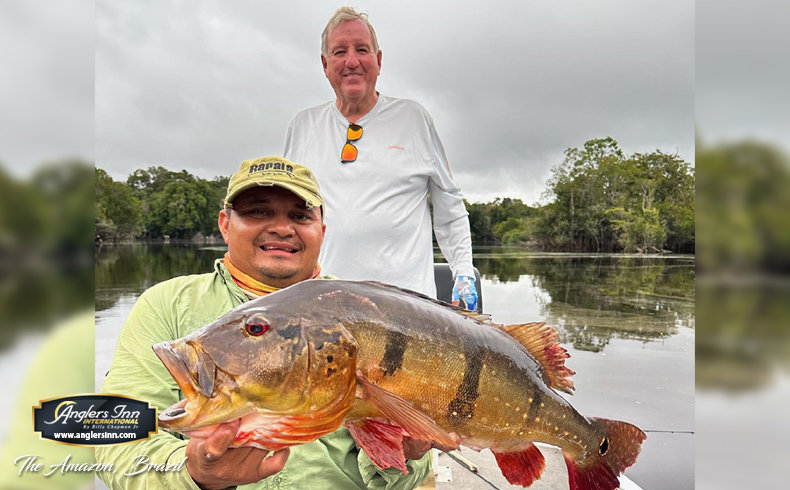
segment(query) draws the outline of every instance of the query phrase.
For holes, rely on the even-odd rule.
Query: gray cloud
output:
[[[740,139],[746,137],[760,138],[790,150],[790,99],[787,95],[787,88],[790,84],[790,33],[787,28],[787,20],[790,16],[790,4],[780,0],[761,0],[746,3],[733,0],[699,0],[696,16],[696,112],[701,135],[705,141]]]
[[[42,162],[70,157],[92,159],[93,153],[94,90],[93,83],[94,23],[93,2],[3,2],[0,17],[0,65],[3,71],[0,84],[0,159],[14,176],[25,177]]]
[[[693,5],[685,1],[532,2],[494,1],[477,8],[455,2],[373,1],[359,7],[368,12],[377,30],[383,53],[383,67],[378,88],[388,95],[415,98],[434,116],[455,176],[470,201],[489,200],[496,196],[519,197],[530,203],[539,199],[551,167],[561,161],[565,148],[581,146],[588,139],[610,135],[628,152],[661,150],[693,161],[694,127],[693,68]],[[96,163],[121,180],[136,168],[158,165],[187,170],[207,178],[231,173],[242,159],[281,152],[287,123],[298,110],[334,98],[319,64],[320,31],[339,4],[298,0],[287,4],[256,2],[213,2],[188,3],[160,0],[137,2],[99,1],[97,5],[96,74]]]

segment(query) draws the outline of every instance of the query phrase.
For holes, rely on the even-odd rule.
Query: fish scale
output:
[[[368,323],[345,323],[346,328],[364,345],[379,344],[379,348],[361,352],[358,368],[374,383],[413,402],[435,420],[451,428],[465,439],[479,441],[480,447],[491,447],[494,442],[509,444],[520,432],[532,430],[534,435],[542,434],[546,442],[557,445],[563,434],[555,434],[554,427],[564,423],[562,417],[568,406],[566,402],[542,383],[523,383],[524,379],[533,378],[538,367],[510,340],[505,339],[505,345],[500,349],[495,348],[502,340],[495,330],[483,338],[475,332],[448,332],[445,337],[429,334],[406,337],[408,342],[403,352],[403,367],[393,374],[379,374],[382,355],[381,345],[392,330],[381,326],[373,327]],[[466,376],[474,365],[475,355],[481,371],[475,376]],[[423,383],[414,381],[428,379],[437,385],[426,390]],[[456,324],[458,329],[479,328],[478,324]],[[466,342],[457,341],[468,336],[474,339]],[[464,401],[468,402],[467,411],[463,413]],[[567,441],[573,443],[573,434],[569,434]],[[401,324],[402,329],[410,329],[409,324]],[[571,431],[579,432],[578,425]]]
[[[187,434],[249,411],[237,443],[284,446],[316,439],[343,424],[376,465],[406,470],[401,443],[404,436],[425,440],[442,449],[458,448],[459,443],[476,450],[490,448],[508,482],[526,487],[539,477],[546,463],[533,441],[559,446],[564,454],[571,489],[613,490],[618,484],[617,475],[636,461],[645,434],[626,422],[583,417],[556,390],[572,392],[571,371],[564,364],[567,352],[559,346],[557,331],[541,323],[496,325],[475,314],[419,294],[384,284],[360,281],[310,280],[243,304],[211,324],[182,339],[153,347],[190,401],[174,405],[160,416],[160,426]],[[266,325],[266,334],[251,335],[247,325]],[[241,370],[239,358],[255,364],[255,369]]]
[[[374,383],[411,401],[434,419],[458,432],[462,439],[480,441],[481,447],[492,447],[492,443],[513,444],[513,438],[530,429],[535,437],[539,434],[549,443],[557,445],[564,438],[570,445],[581,428],[580,423],[569,431],[555,431],[553,427],[565,426],[567,419],[562,417],[569,405],[542,382],[524,383],[524,379],[535,378],[540,368],[512,339],[495,330],[480,330],[479,322],[463,317],[459,323],[456,312],[450,312],[448,321],[440,322],[448,328],[438,332],[414,325],[414,318],[435,314],[432,302],[419,303],[408,314],[391,315],[392,322],[385,325],[350,321],[343,324],[361,344],[376,347],[361,351],[357,367]],[[400,336],[405,344],[402,349],[403,367],[392,374],[381,368],[386,345],[393,331],[406,334]],[[398,305],[381,298],[376,305],[385,317],[387,308],[396,309]],[[466,376],[475,364],[475,356],[481,369],[477,376]],[[429,379],[439,387],[426,390],[423,383],[414,380]],[[461,412],[462,402],[453,406],[453,401],[469,401],[468,413]],[[342,306],[349,309],[357,306],[353,302]]]

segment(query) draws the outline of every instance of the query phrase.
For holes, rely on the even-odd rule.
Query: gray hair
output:
[[[321,35],[321,53],[327,57],[328,41],[328,34],[343,22],[358,19],[363,21],[370,30],[374,53],[378,53],[379,47],[375,30],[368,18],[367,14],[363,12],[359,12],[352,7],[344,6],[337,10],[333,16],[329,20]]]

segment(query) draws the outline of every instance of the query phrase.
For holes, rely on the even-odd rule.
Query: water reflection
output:
[[[22,333],[47,333],[53,324],[60,323],[79,309],[91,304],[94,286],[93,269],[89,263],[63,259],[58,257],[52,258],[4,256],[0,269],[0,310],[2,317],[0,324],[0,353],[11,347]]]
[[[475,253],[475,263],[484,278],[505,283],[523,281],[528,278],[534,286],[547,293],[538,297],[543,318],[562,329],[564,342],[579,350],[599,352],[614,338],[634,339],[646,342],[659,341],[676,334],[680,326],[694,327],[694,258],[687,256],[643,256],[535,254],[516,249],[492,248]]]
[[[545,320],[560,327],[563,343],[572,355],[568,365],[578,373],[573,377],[578,389],[573,398],[574,406],[585,414],[623,419],[648,429],[681,431],[676,433],[652,432],[645,445],[639,464],[629,470],[629,476],[645,488],[693,489],[693,439],[689,433],[693,427],[694,257],[648,257],[613,255],[592,255],[534,254],[520,249],[490,248],[475,251],[474,261],[482,276],[484,303],[496,322],[505,323]],[[210,272],[214,260],[223,255],[225,249],[175,245],[110,247],[105,244],[100,251],[96,265],[96,382],[99,387],[110,362],[118,331],[140,292],[156,283],[178,275]]]
[[[504,284],[527,281],[543,293],[534,298],[540,307],[540,317],[561,328],[563,343],[571,344],[577,350],[600,352],[615,338],[632,339],[644,342],[660,341],[676,333],[680,326],[694,327],[694,258],[689,256],[642,256],[538,254],[512,248],[491,247],[475,250],[474,262],[484,279]],[[96,310],[102,311],[117,303],[122,294],[136,294],[161,281],[180,275],[211,271],[214,260],[224,254],[224,247],[199,247],[189,244],[161,244],[163,245],[103,246],[96,256]]]
[[[734,281],[705,281],[698,287],[698,315],[705,328],[700,330],[696,346],[696,382],[698,388],[707,390],[714,389],[732,393],[754,392],[771,387],[778,378],[790,376],[790,330],[787,326],[790,315],[790,284],[786,279],[748,281],[744,277]]]
[[[211,272],[215,259],[222,257],[225,251],[225,247],[197,247],[192,244],[174,244],[109,246],[105,243],[96,254],[96,311],[104,310],[116,304],[122,294],[129,293],[137,294],[159,282],[181,275]]]

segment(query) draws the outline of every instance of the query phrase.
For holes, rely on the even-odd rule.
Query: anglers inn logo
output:
[[[41,437],[66,444],[90,446],[120,444],[149,438],[151,434],[157,432],[157,409],[151,407],[147,402],[119,395],[94,394],[68,396],[41,401],[38,407],[33,407],[33,426],[35,432],[40,432]]]

